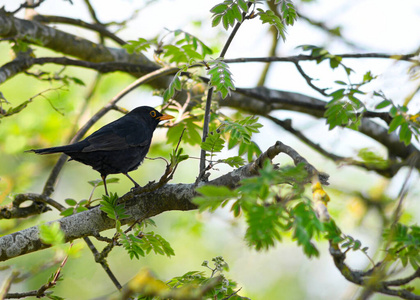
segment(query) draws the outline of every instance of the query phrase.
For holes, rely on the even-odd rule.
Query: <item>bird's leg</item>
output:
[[[109,196],[106,184],[106,179],[107,175],[101,175],[101,179],[102,178],[105,190],[105,194],[108,196]]]
[[[135,185],[134,188],[138,188],[141,186],[139,184],[126,173],[122,173],[129,178],[134,184]]]

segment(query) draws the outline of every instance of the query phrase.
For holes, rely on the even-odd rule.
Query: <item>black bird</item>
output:
[[[90,166],[95,170],[99,172],[103,181],[105,189],[105,193],[108,195],[106,183],[106,177],[110,174],[116,174],[121,173],[125,175],[134,183],[135,187],[139,186],[127,173],[138,168],[144,159],[149,149],[154,131],[160,121],[171,119],[175,117],[168,115],[164,115],[153,108],[146,106],[142,106],[134,109],[126,115],[117,120],[106,125],[90,135],[83,140],[69,145],[48,148],[27,150],[30,152],[34,152],[38,154],[47,154],[63,152],[69,156],[74,160]]]

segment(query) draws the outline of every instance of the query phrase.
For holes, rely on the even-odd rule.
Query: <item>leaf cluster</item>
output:
[[[382,93],[376,93],[375,91],[375,96],[378,96],[384,99],[374,108],[381,109],[389,107],[389,115],[393,118],[389,125],[388,132],[389,133],[399,130],[398,134],[400,141],[404,142],[406,145],[410,145],[413,135],[417,142],[419,139],[420,133],[419,112],[413,115],[409,114],[407,105],[395,105],[392,100],[386,99]]]
[[[119,237],[119,241],[130,256],[130,259],[143,257],[152,251],[156,254],[165,255],[169,257],[175,255],[174,251],[166,240],[161,236],[152,231],[148,232],[143,232],[147,225],[151,225],[156,226],[152,220],[146,220],[140,225],[136,225],[134,233],[127,233],[122,230],[120,220],[129,217],[125,210],[124,205],[118,202],[119,196],[116,194],[111,193],[110,196],[103,195],[103,199],[100,203],[101,205],[100,209],[107,214],[108,217],[116,221],[116,237]]]
[[[239,145],[238,152],[238,156],[231,157],[224,159],[219,159],[218,162],[222,163],[226,163],[233,167],[237,167],[243,165],[245,162],[241,156],[247,153],[248,155],[248,160],[251,161],[254,159],[254,154],[258,155],[262,153],[257,145],[251,140],[253,133],[258,133],[260,128],[262,127],[262,124],[258,123],[258,117],[249,116],[237,121],[234,121],[227,118],[221,122],[217,129],[215,128],[210,132],[205,141],[201,143],[201,148],[206,151],[210,152],[211,157],[216,153],[221,152],[225,147],[226,139],[228,142],[227,149],[231,149]]]
[[[226,30],[234,25],[236,21],[240,23],[243,19],[244,15],[248,12],[249,7],[248,6],[247,1],[241,0],[226,0],[218,4],[211,8],[210,12],[213,13],[212,18],[212,26],[215,27],[222,21],[223,26]]]
[[[199,206],[200,211],[207,210],[213,211],[219,208],[224,207],[231,203],[231,210],[236,218],[242,214],[244,214],[247,225],[245,240],[257,250],[266,250],[274,246],[278,242],[282,241],[283,235],[292,234],[293,239],[302,247],[304,252],[308,257],[317,256],[319,252],[313,242],[313,238],[319,236],[324,230],[322,222],[318,220],[310,202],[304,197],[302,185],[308,175],[303,165],[281,169],[276,169],[267,161],[258,176],[242,180],[239,187],[235,191],[223,186],[202,186],[197,189],[201,196],[194,198],[193,202]]]
[[[416,225],[408,226],[400,223],[396,223],[390,228],[384,231],[383,237],[385,241],[389,241],[390,245],[387,250],[388,255],[394,260],[400,260],[403,266],[407,266],[408,262],[412,266],[414,270],[418,270],[420,265],[420,227]]]
[[[170,257],[175,255],[174,251],[168,242],[161,236],[152,231],[146,233],[140,232],[136,234],[121,234],[120,242],[129,255],[131,260],[134,258],[139,259],[141,255],[143,257],[148,254],[152,251],[156,254],[165,255]]]
[[[210,68],[207,72],[210,78],[209,86],[214,88],[218,93],[219,91],[223,99],[230,95],[230,91],[235,89],[233,81],[232,75],[227,64],[221,60],[219,59],[213,61],[209,61],[208,64]]]
[[[163,57],[169,60],[170,63],[183,64],[192,64],[196,61],[200,61],[204,60],[206,56],[211,54],[214,52],[206,44],[199,39],[193,35],[184,31],[180,30],[176,30],[172,32],[176,40],[176,41],[170,44],[165,45],[162,47],[163,53]]]

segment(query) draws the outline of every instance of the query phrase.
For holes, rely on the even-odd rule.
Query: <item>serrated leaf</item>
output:
[[[198,205],[200,211],[208,210],[213,211],[221,206],[225,201],[230,199],[236,196],[237,194],[236,192],[231,190],[224,186],[216,186],[206,185],[198,188],[195,190],[199,193],[203,195],[198,197],[193,198],[192,202]]]
[[[245,160],[242,157],[238,156],[233,156],[235,157],[231,157],[224,159],[218,161],[221,162],[228,164],[229,166],[237,168],[245,164]]]
[[[205,141],[201,143],[201,148],[206,151],[213,152],[211,153],[218,152],[222,152],[220,151],[224,148],[224,144],[225,142],[221,137],[220,133],[212,132],[214,133],[211,133],[207,136]]]

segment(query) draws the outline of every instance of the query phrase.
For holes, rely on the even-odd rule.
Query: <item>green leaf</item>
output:
[[[248,226],[247,230],[245,234],[245,239],[249,246],[255,247],[256,251],[263,250],[267,250],[275,245],[275,241],[280,241],[282,240],[280,232],[285,227],[282,223],[282,215],[283,209],[279,206],[261,206],[254,206],[246,213],[246,219]]]
[[[146,50],[149,48],[150,48],[152,42],[149,41],[143,38],[139,38],[137,41],[133,40],[129,40],[125,45],[122,46],[127,50],[127,52],[131,54],[135,52],[139,52],[138,53]]]
[[[406,122],[402,124],[401,127],[399,135],[401,141],[402,141],[406,144],[404,145],[408,145],[411,143],[412,133],[410,130],[409,126],[407,122]]]
[[[184,130],[183,140],[183,141],[193,146],[201,144],[201,135],[200,137],[201,128],[197,123],[196,125],[195,119],[191,118],[187,118],[189,119],[184,119],[182,124],[178,124],[177,126],[170,127],[167,132],[167,143],[174,145],[177,145],[180,137]],[[185,132],[184,129],[185,127]]]
[[[201,148],[206,151],[213,152],[211,153],[217,152],[221,152],[221,151],[224,147],[224,145],[225,141],[221,138],[221,134],[216,132],[212,132],[207,136],[205,141],[201,143]]]
[[[223,133],[229,133],[230,137],[229,144],[229,149],[233,148],[237,144],[245,142],[245,143],[250,144],[251,142],[251,137],[253,133],[258,133],[262,125],[258,121],[258,117],[256,118],[250,116],[246,118],[235,122],[228,120],[223,122]]]
[[[52,222],[54,223],[46,224],[41,224],[39,227],[39,236],[41,240],[44,244],[55,245],[63,244],[65,241],[65,236],[63,232],[60,227],[60,223],[58,222]]]
[[[75,206],[77,203],[77,201],[73,199],[69,198],[67,198],[66,200],[65,198],[65,203],[71,206]]]
[[[363,159],[363,161],[370,165],[373,165],[381,169],[385,169],[389,166],[389,162],[385,159],[376,153],[376,151],[373,151],[367,148],[363,148],[359,150],[358,156]]]
[[[239,22],[242,22],[242,14],[237,4],[235,4],[232,6],[232,10],[234,18]]]
[[[245,162],[243,158],[239,156],[233,156],[235,157],[231,157],[224,159],[219,160],[218,162],[220,162],[228,164],[229,166],[237,168],[245,164]]]
[[[248,7],[247,3],[243,0],[238,0],[238,4],[242,11],[246,13],[248,11]]]
[[[210,81],[209,85],[214,88],[216,92],[220,92],[223,99],[229,95],[231,90],[236,90],[233,84],[233,80],[231,76],[231,73],[227,64],[219,60],[213,61],[208,63],[211,67],[207,72],[210,77]]]
[[[213,18],[212,23],[212,27],[216,27],[220,22],[222,20],[222,16],[224,15],[217,15]]]
[[[127,215],[123,204],[118,204],[118,200],[119,198],[117,194],[118,193],[112,193],[111,191],[110,196],[103,195],[102,197],[102,201],[100,201],[100,205],[101,205],[100,209],[107,214],[108,217],[114,220],[118,220],[130,217],[130,215]]]
[[[285,34],[286,32],[285,27],[280,18],[276,15],[270,10],[265,11],[262,9],[258,8],[258,14],[263,24],[267,23],[273,26],[277,29],[277,34],[278,32],[277,38],[281,37],[284,41],[286,38]]]
[[[394,131],[400,126],[404,123],[406,124],[406,121],[403,115],[397,115],[391,122],[389,126],[388,133],[390,133]]]
[[[224,186],[220,186],[204,185],[195,190],[202,195],[192,199],[192,202],[198,205],[200,211],[208,210],[213,211],[227,203],[227,201],[237,196],[237,191],[233,191]]]
[[[383,100],[383,101],[376,105],[375,108],[376,109],[381,109],[386,107],[393,104],[392,103],[392,102],[388,100]]]
[[[228,5],[224,4],[218,4],[216,5],[210,9],[210,13],[211,12],[215,14],[218,14],[225,13],[228,8]]]
[[[132,234],[127,235],[123,233],[123,234],[120,235],[120,241],[124,248],[127,252],[129,254],[130,258],[131,259],[135,258],[139,260],[140,256],[144,257],[146,252],[142,249],[141,244],[141,240]]]
[[[60,212],[60,215],[65,217],[68,216],[73,215],[74,211],[74,209],[75,208],[71,207],[64,210],[65,211]]]

